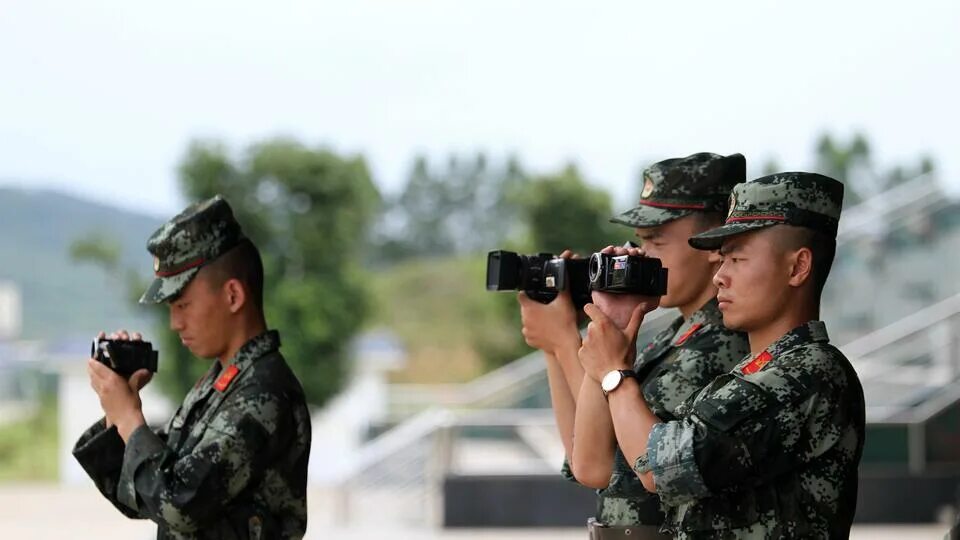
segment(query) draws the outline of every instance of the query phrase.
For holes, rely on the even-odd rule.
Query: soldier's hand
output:
[[[110,335],[109,339],[113,340],[136,341],[142,341],[142,334],[138,332],[129,333],[124,329],[120,329]],[[103,333],[102,331],[98,337],[102,337]]]
[[[134,373],[126,382],[131,391],[138,394],[143,387],[152,380],[153,373],[145,369],[141,369]],[[142,334],[138,332],[129,333],[124,328],[110,334],[109,339],[116,340],[125,340],[142,341]],[[114,421],[110,416],[105,414],[105,427],[108,429],[114,425]],[[106,338],[106,333],[102,331],[97,334],[97,340]],[[95,359],[89,359],[94,363],[99,364]],[[91,377],[91,385],[93,385],[93,380]],[[137,400],[139,404],[139,394]],[[94,387],[95,392],[97,387]],[[108,369],[111,373],[113,371]]]
[[[141,402],[138,392],[132,388],[129,382],[108,367],[91,358],[88,362],[88,373],[91,382],[91,386],[98,395],[108,426],[116,425],[124,442],[131,432],[145,422],[141,410]]]
[[[659,306],[660,297],[606,293],[594,291],[590,294],[593,302],[619,329],[625,329],[633,312],[638,306],[642,307],[644,315],[654,310]],[[640,256],[645,256],[645,252],[639,248],[628,248],[612,246],[607,246],[600,253],[617,256],[625,255]]]
[[[587,331],[578,354],[582,366],[587,375],[598,382],[610,371],[621,369],[628,369],[632,365],[631,354],[635,346],[636,335],[645,314],[639,305],[635,308],[625,328],[621,329],[595,305],[587,304],[584,309],[585,313],[592,320],[587,327]]]
[[[568,291],[562,291],[554,300],[547,304],[543,304],[530,298],[523,292],[518,293],[518,301],[521,307],[521,316],[523,324],[521,331],[527,344],[548,353],[554,354],[558,349],[567,346],[575,348],[579,347],[580,336],[577,324],[577,314]]]
[[[569,290],[565,289],[559,293],[554,300],[547,304],[543,304],[530,298],[523,292],[518,293],[518,301],[521,307],[521,315],[523,326],[521,331],[527,344],[548,353],[555,354],[558,349],[565,347],[578,348],[580,344],[580,337],[578,325],[578,313],[572,301]],[[570,250],[566,250],[560,254],[561,259],[578,258]]]

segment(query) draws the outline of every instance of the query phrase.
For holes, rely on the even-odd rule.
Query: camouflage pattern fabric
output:
[[[652,411],[661,419],[673,419],[675,408],[694,395],[716,377],[727,372],[749,352],[746,335],[724,328],[721,315],[714,298],[686,320],[679,317],[669,326],[656,335],[646,347],[639,349],[634,368],[643,380],[643,395]],[[615,454],[612,475],[608,487],[598,491],[597,521],[606,525],[656,525],[664,521],[659,498],[645,489],[618,447]],[[575,481],[568,463],[564,462],[564,476]]]
[[[636,207],[614,217],[609,221],[632,227],[653,227],[699,211],[725,212],[730,192],[734,185],[745,180],[746,165],[744,157],[739,153],[726,156],[703,152],[680,158],[674,158],[655,163],[645,170],[643,175],[644,183],[639,201]]]
[[[655,425],[648,441],[648,456],[657,488],[667,513],[665,528],[682,538],[759,539],[790,538],[847,538],[856,507],[858,466],[864,441],[864,396],[855,371],[841,352],[830,344],[824,324],[813,320],[789,332],[755,357],[748,356],[727,374],[716,379],[693,398],[676,409],[677,420]]]
[[[719,248],[725,238],[751,230],[783,224],[810,228],[832,237],[836,236],[842,205],[844,188],[841,182],[819,174],[802,172],[779,173],[736,185],[730,195],[728,216],[723,226],[703,232],[690,238],[689,244],[696,249],[714,250]]]
[[[227,201],[218,195],[210,199],[193,204],[155,231],[148,240],[147,249],[154,257],[155,279],[139,300],[142,304],[161,303],[176,298],[202,267],[238,245],[246,239]]]
[[[634,370],[644,378],[643,397],[653,413],[662,420],[672,420],[677,407],[693,396],[717,376],[727,372],[750,351],[746,335],[724,328],[716,300],[712,299],[685,321],[680,317],[669,327],[660,333],[643,349],[639,351]],[[646,490],[619,448],[617,447],[610,484],[599,492],[597,520],[608,525],[658,524],[663,517],[658,496]],[[655,515],[656,521],[648,520]]]
[[[279,352],[280,340],[277,331],[269,331],[246,343],[223,370],[216,360],[208,373],[195,385],[166,427],[156,432],[143,425],[131,435],[125,447],[115,428],[107,430],[103,420],[86,430],[72,451],[102,494],[128,517],[150,519],[158,524],[157,539],[235,539],[302,538],[307,525],[306,484],[311,433],[310,420],[301,386]]]

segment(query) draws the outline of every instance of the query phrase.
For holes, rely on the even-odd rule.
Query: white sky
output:
[[[574,159],[594,182],[614,192],[616,209],[630,206],[639,164],[699,151],[744,152],[755,176],[768,157],[776,157],[786,170],[810,167],[814,138],[825,129],[845,137],[858,128],[868,134],[881,166],[911,160],[926,151],[935,157],[947,183],[960,187],[960,3],[952,0],[896,3],[815,1],[789,2],[610,2],[403,0],[323,2],[169,1],[165,2],[0,0],[0,185],[51,186],[155,214],[171,214],[182,207],[174,169],[192,137],[218,137],[237,149],[264,137],[286,134],[342,151],[364,153],[381,188],[394,191],[402,184],[414,152],[486,151],[496,157],[515,151],[530,170],[550,171]]]

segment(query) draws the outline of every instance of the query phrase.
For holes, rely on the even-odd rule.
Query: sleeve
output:
[[[237,388],[225,401],[207,426],[203,436],[189,455],[179,457],[152,432],[142,427],[135,431],[128,440],[117,489],[119,501],[140,514],[175,531],[193,533],[221,516],[221,512],[247,485],[258,480],[266,464],[285,442],[277,439],[278,435],[292,432],[290,415],[285,413],[284,400],[277,396],[254,388]]]
[[[571,465],[570,464],[568,458],[565,457],[560,472],[562,477],[567,481],[579,484],[579,483],[573,474]]]
[[[105,419],[101,418],[81,435],[72,452],[75,458],[93,481],[98,490],[119,510],[128,517],[141,519],[145,517],[118,501],[117,488],[124,457],[125,446],[115,427],[105,428]]]
[[[750,380],[732,375],[726,383],[698,397],[689,414],[680,420],[655,426],[648,441],[648,457],[659,495],[667,504],[676,504],[717,493],[737,484],[758,484],[804,464],[833,447],[841,436],[837,415],[842,415],[839,396],[834,396],[827,390],[808,389],[787,374],[774,370],[759,372]]]

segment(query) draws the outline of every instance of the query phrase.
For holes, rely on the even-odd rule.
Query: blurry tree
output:
[[[523,216],[529,229],[529,247],[533,250],[558,253],[568,248],[585,256],[609,244],[621,244],[632,236],[632,231],[609,221],[612,214],[610,196],[604,189],[588,186],[575,166],[569,165],[559,173],[534,178],[523,192],[522,201]]]
[[[518,162],[511,157],[501,166],[492,165],[481,152],[470,158],[448,157],[445,167],[437,169],[423,156],[416,157],[405,186],[401,193],[389,199],[373,240],[378,247],[375,260],[389,263],[420,257],[434,257],[456,254],[478,253],[495,248],[509,237],[516,227],[518,211],[517,196],[526,178]]]
[[[932,172],[935,168],[933,160],[928,156],[921,156],[915,166],[896,166],[885,172],[878,172],[872,160],[871,147],[865,135],[856,132],[846,144],[838,141],[828,133],[823,133],[816,144],[816,171],[842,181],[845,185],[844,207],[853,206],[873,195],[892,188],[920,175]]]

